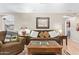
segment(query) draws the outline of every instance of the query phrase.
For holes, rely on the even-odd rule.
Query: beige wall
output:
[[[30,29],[32,29],[30,30],[36,29],[36,17],[49,17],[50,19],[50,28],[48,29],[55,29],[55,24],[56,25],[59,25],[57,26],[56,27],[59,27],[63,29],[64,32],[64,23],[65,19],[64,21],[63,16],[67,15],[71,15],[72,14],[64,13],[1,13],[1,15],[10,15],[8,14],[14,15],[15,19],[15,30],[20,30],[18,29],[22,26],[26,26]],[[1,30],[3,30],[4,27],[2,26],[0,25],[1,26],[0,29]],[[0,24],[2,24],[2,22],[0,20]],[[1,20],[1,16],[0,19]]]
[[[65,24],[64,25],[65,20],[64,20],[63,16],[68,15],[69,16],[70,14],[70,16],[74,14],[64,13],[1,13],[1,15],[7,15],[9,14],[14,15],[15,19],[15,30],[19,31],[17,30],[19,30],[21,26],[26,26],[30,29],[32,30],[36,29],[36,17],[50,17],[50,29],[54,29],[54,25],[57,24],[55,25],[60,24],[58,26],[63,29],[63,33],[64,32],[64,28]],[[79,41],[79,32],[76,31],[76,24],[79,23],[79,16],[76,17],[78,18],[74,20],[76,21],[72,21],[71,26],[71,39],[76,40],[74,41]],[[2,21],[1,16],[0,17],[0,31],[3,30],[4,30],[4,25],[1,24],[3,24]]]
[[[79,16],[75,17],[75,19],[71,20],[71,38],[74,42],[75,41],[79,43],[79,31],[76,30],[77,26],[77,25],[79,22]]]
[[[49,17],[50,19],[50,28],[48,29],[54,29],[55,25],[61,26],[60,27],[62,30],[64,27],[64,25],[63,14],[59,14],[47,13],[16,13],[15,16],[15,20],[16,18],[15,23],[15,29],[17,30],[22,26],[26,26],[30,29],[32,29],[30,30],[36,29],[36,17]]]
[[[32,30],[36,29],[36,17],[49,17],[50,18],[50,28],[49,29],[55,29],[55,27],[58,28],[59,27],[60,29],[63,29],[64,32],[64,22],[65,20],[63,19],[63,16],[65,16],[65,15],[71,15],[67,13],[1,13],[1,15],[8,15],[11,14],[11,15],[14,15],[15,18],[15,30],[19,30],[21,26],[25,26]],[[56,27],[55,25],[57,25]],[[1,19],[1,16],[0,19]],[[3,25],[2,28],[3,28]],[[2,30],[2,29],[0,28]],[[1,22],[1,21],[0,22]],[[1,23],[0,23],[1,24]],[[0,26],[1,26],[1,25]]]

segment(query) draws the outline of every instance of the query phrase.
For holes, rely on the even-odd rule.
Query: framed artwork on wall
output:
[[[36,29],[49,29],[49,19],[50,21],[49,17],[36,17]]]

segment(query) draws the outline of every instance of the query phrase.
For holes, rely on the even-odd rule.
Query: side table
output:
[[[25,38],[24,42],[25,40],[24,44],[28,45],[30,41],[30,37],[28,36],[18,36],[20,37],[24,37]]]
[[[68,45],[67,41],[67,36],[58,36],[59,38],[62,42],[61,44],[63,45],[63,39],[65,39],[66,41],[66,47]]]

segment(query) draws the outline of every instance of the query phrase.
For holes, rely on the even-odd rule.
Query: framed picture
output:
[[[49,29],[49,19],[50,21],[49,17],[37,17],[36,20],[36,28],[39,29]]]

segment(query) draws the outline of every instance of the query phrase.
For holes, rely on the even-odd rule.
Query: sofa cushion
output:
[[[42,32],[40,32],[39,35],[40,38],[49,38],[49,33],[46,31]]]
[[[9,31],[8,30],[6,34],[5,41],[3,42],[7,42],[16,41],[17,39],[16,40],[17,37],[17,33],[15,32]]]
[[[59,32],[55,31],[50,31],[49,33],[50,37],[54,37],[59,36]]]
[[[40,32],[39,35],[40,38],[44,38],[43,32]]]
[[[38,34],[39,33],[35,31],[31,31],[30,36],[33,37],[37,38]]]
[[[45,38],[49,38],[49,34],[46,30],[43,34]]]

